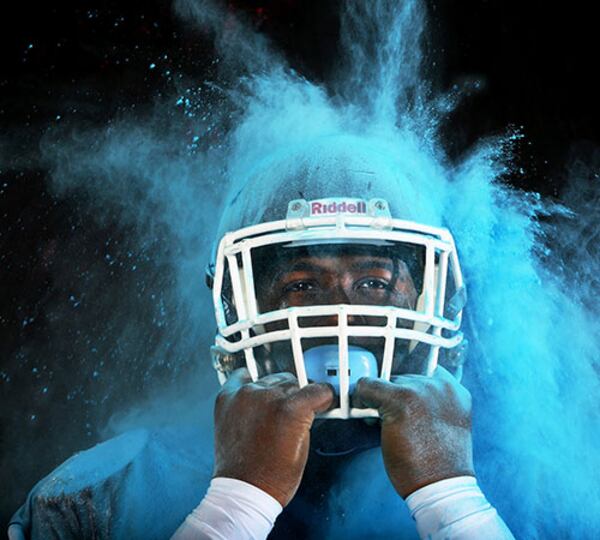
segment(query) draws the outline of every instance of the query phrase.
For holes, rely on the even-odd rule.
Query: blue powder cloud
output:
[[[599,369],[600,333],[597,302],[600,252],[597,247],[598,211],[599,190],[597,172],[579,169],[575,176],[586,179],[587,198],[581,199],[582,182],[576,183],[564,206],[507,186],[500,179],[511,172],[511,147],[519,133],[482,141],[457,163],[450,163],[437,133],[443,110],[452,109],[457,95],[435,96],[430,92],[422,67],[421,44],[426,23],[425,9],[419,1],[349,3],[342,24],[343,64],[327,88],[317,86],[290,70],[264,39],[241,24],[224,37],[220,11],[211,3],[177,0],[175,9],[189,23],[211,27],[222,59],[219,85],[199,81],[192,92],[184,91],[156,104],[150,116],[124,116],[104,130],[55,131],[46,138],[43,149],[58,193],[77,193],[88,198],[90,211],[99,221],[108,210],[132,230],[131,243],[140,246],[158,237],[165,250],[153,250],[157,265],[166,264],[174,278],[161,284],[169,324],[148,363],[160,361],[167,349],[174,360],[199,357],[201,382],[211,379],[208,350],[212,337],[211,301],[201,282],[223,203],[275,154],[284,155],[323,141],[340,141],[357,149],[377,148],[399,174],[389,191],[402,190],[409,176],[424,199],[426,221],[446,223],[455,235],[470,294],[465,327],[472,347],[463,382],[473,394],[476,469],[485,493],[519,538],[581,538],[600,533],[600,458]],[[361,485],[367,484],[373,499],[392,496],[379,460],[360,459],[333,493],[333,504],[351,510]],[[374,524],[387,520],[386,509],[375,504],[367,514],[348,515],[344,526],[370,534]],[[122,302],[113,315],[124,335],[135,332],[136,322]],[[139,414],[113,426],[114,430],[150,421],[152,414]],[[326,143],[323,152],[340,153],[340,143]],[[141,338],[133,337],[130,341],[133,348]]]

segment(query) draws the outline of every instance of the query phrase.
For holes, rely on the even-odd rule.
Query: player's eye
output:
[[[309,280],[297,280],[286,285],[283,290],[286,293],[309,292],[314,291],[317,287],[316,282]]]
[[[387,290],[391,287],[389,283],[386,279],[369,277],[361,280],[354,287],[359,290]]]

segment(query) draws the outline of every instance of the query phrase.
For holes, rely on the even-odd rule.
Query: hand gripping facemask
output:
[[[300,387],[312,382],[328,382],[335,388],[338,398],[335,408],[319,416],[338,419],[378,417],[376,409],[352,407],[351,395],[358,378],[366,376],[392,380],[394,375],[408,373],[431,375],[442,356],[460,377],[464,343],[460,327],[466,294],[453,237],[447,229],[395,218],[388,202],[380,198],[336,198],[290,200],[280,219],[262,222],[223,234],[208,270],[208,279],[212,290],[218,332],[211,352],[221,384],[235,368],[246,366],[253,380],[272,372],[290,371],[297,377]],[[389,293],[375,279],[351,274],[349,292],[341,302],[327,303],[327,294],[315,295],[309,305],[264,304],[262,297],[277,285],[282,270],[299,268],[298,263],[326,258],[330,261],[359,261],[362,269],[369,258],[389,264],[391,281],[410,278],[410,290],[403,296],[399,291],[403,288],[394,284],[394,293]],[[345,270],[333,264],[328,272],[342,275]]]

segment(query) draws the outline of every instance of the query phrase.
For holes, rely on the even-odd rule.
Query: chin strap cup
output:
[[[304,360],[307,377],[311,382],[328,383],[334,387],[337,395],[339,395],[340,380],[339,373],[340,362],[338,345],[322,345],[304,351]],[[352,393],[359,379],[363,377],[378,377],[378,366],[374,355],[369,351],[360,347],[348,346],[348,361],[349,393]]]

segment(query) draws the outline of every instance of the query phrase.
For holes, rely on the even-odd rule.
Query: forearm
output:
[[[440,481],[424,487],[411,494],[406,500],[417,527],[421,539],[434,540],[478,540],[484,538],[488,540],[514,540],[513,535],[495,510],[486,499],[478,486],[475,478],[470,476],[463,476]]]
[[[277,517],[282,510],[281,505],[272,497],[258,488],[245,482],[228,478],[213,478],[208,491],[201,503],[186,519],[171,539],[179,540],[264,540],[270,532]]]

